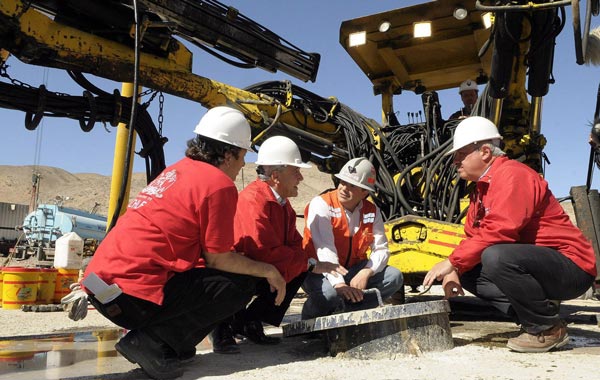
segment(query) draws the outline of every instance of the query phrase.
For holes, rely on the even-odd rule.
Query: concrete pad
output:
[[[448,315],[450,308],[447,300],[436,301],[381,307],[320,317],[314,319],[297,321],[283,326],[283,333],[284,337],[312,333],[322,333],[326,340],[330,355],[361,359],[384,358],[392,358],[400,354],[418,354],[422,352],[447,350],[454,348]]]

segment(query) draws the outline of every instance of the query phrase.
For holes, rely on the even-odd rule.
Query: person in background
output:
[[[241,111],[221,106],[210,109],[202,118],[194,131],[198,135],[187,143],[186,157],[167,168],[129,203],[127,210],[102,242],[87,267],[82,283],[91,303],[108,319],[129,331],[115,346],[116,350],[129,361],[137,364],[153,379],[170,379],[183,375],[181,364],[195,357],[195,347],[220,321],[229,317],[249,302],[259,279],[264,279],[276,293],[274,303],[279,305],[285,297],[285,281],[274,265],[253,260],[230,250],[234,242],[233,225],[238,193],[233,181],[244,164],[244,156],[251,146],[249,125]]]
[[[308,296],[302,310],[302,319],[309,319],[332,314],[337,311],[359,310],[376,306],[364,301],[364,290],[371,288],[378,288],[384,301],[403,286],[403,277],[398,269],[388,266],[389,252],[380,210],[372,203],[366,199],[370,193],[375,191],[376,172],[374,166],[365,158],[355,158],[348,161],[336,175],[340,182],[337,188],[311,200],[305,211],[306,222],[303,240],[303,246],[309,255],[315,255],[322,261],[338,263],[349,270],[344,277],[325,274],[308,273],[302,287]]]
[[[507,348],[519,352],[544,352],[564,346],[569,340],[566,327],[559,317],[559,301],[579,297],[591,287],[596,275],[596,260],[592,247],[579,229],[575,227],[548,187],[548,183],[536,172],[524,164],[506,157],[500,146],[501,137],[495,125],[485,117],[473,116],[458,123],[453,140],[453,148],[447,153],[454,155],[453,161],[461,179],[477,182],[472,194],[464,228],[466,237],[447,259],[433,266],[424,279],[423,286],[428,287],[436,281],[442,281],[446,297],[452,297],[463,293],[463,288],[483,299],[514,319],[521,326],[522,334],[508,340]]]
[[[459,94],[463,103],[464,107],[454,113],[450,116],[449,120],[456,119],[463,119],[471,115],[471,112],[478,99],[478,89],[477,84],[474,80],[467,79],[460,84],[459,90]]]
[[[234,249],[252,259],[274,265],[287,282],[285,300],[278,305],[267,281],[261,281],[257,284],[256,295],[253,301],[234,316],[231,320],[221,323],[211,334],[214,352],[230,354],[240,352],[233,335],[241,335],[258,344],[266,345],[280,343],[280,338],[264,335],[263,322],[275,326],[279,326],[293,298],[299,289],[307,273],[330,273],[334,275],[343,275],[348,272],[337,263],[319,262],[309,257],[302,248],[302,238],[296,227],[296,214],[288,199],[298,195],[298,185],[303,179],[300,168],[310,168],[310,165],[303,163],[299,149],[292,139],[282,136],[273,136],[264,141],[259,150],[256,163],[258,178],[240,192],[238,201],[234,227],[235,242]]]

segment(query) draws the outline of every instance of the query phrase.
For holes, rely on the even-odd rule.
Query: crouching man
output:
[[[366,199],[370,193],[375,191],[376,173],[374,166],[365,158],[354,158],[347,162],[336,176],[340,181],[337,189],[326,193],[311,200],[305,211],[306,226],[304,231],[303,246],[309,255],[316,255],[320,261],[338,263],[348,269],[346,276],[334,276],[328,273],[324,274],[309,273],[304,281],[303,288],[308,296],[302,310],[302,319],[309,319],[331,314],[335,311],[356,310],[378,306],[364,301],[364,290],[371,288],[378,288],[384,301],[403,286],[403,277],[398,269],[388,266],[389,252],[380,210],[371,202]]]

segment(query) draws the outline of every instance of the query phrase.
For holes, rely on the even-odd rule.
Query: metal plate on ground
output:
[[[428,351],[439,351],[453,348],[453,343],[448,314],[450,310],[448,302],[444,300],[381,307],[331,315],[307,320],[303,320],[283,326],[283,333],[284,337],[312,333],[323,333],[327,341],[330,354],[334,356],[338,355],[355,358],[391,358],[400,354],[418,354]]]

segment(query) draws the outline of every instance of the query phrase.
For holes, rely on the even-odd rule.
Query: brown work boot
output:
[[[562,322],[553,327],[538,334],[532,334],[524,332],[517,337],[509,339],[507,345],[508,348],[514,351],[526,353],[536,353],[547,352],[555,348],[559,348],[565,345],[569,342],[569,338],[566,327]]]

